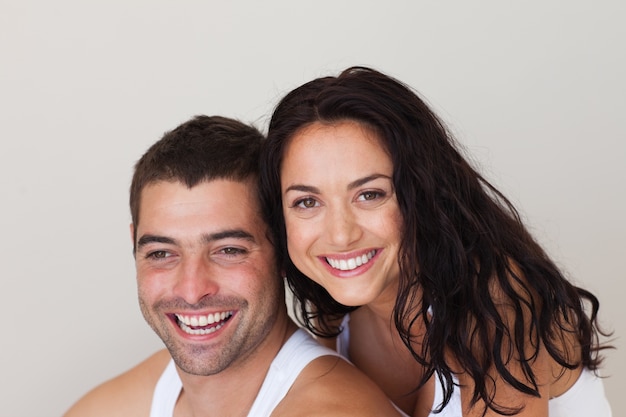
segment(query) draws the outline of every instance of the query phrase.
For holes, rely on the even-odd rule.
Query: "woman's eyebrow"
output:
[[[376,173],[356,180],[349,183],[347,188],[350,190],[357,188],[371,181],[381,178],[392,180],[388,175],[380,174]],[[295,184],[290,186],[285,189],[285,193],[292,191],[297,191],[315,194],[320,194],[319,188],[312,186],[301,184]]]
[[[351,190],[355,188],[359,187],[371,181],[381,178],[383,178],[391,180],[389,176],[381,174],[376,173],[356,180],[348,184],[348,189]]]
[[[316,194],[320,194],[320,190],[317,187],[300,184],[295,184],[290,186],[285,189],[285,193],[289,192],[290,191],[298,191]]]

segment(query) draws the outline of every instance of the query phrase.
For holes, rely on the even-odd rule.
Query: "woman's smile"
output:
[[[364,271],[364,268],[359,268],[363,266],[367,267],[370,260],[377,254],[377,250],[371,250],[367,251],[361,255],[340,256],[334,255],[325,256],[323,257],[331,268],[338,270],[345,271],[352,271],[358,268]]]

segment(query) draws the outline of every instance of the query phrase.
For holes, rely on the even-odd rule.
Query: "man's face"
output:
[[[136,266],[140,307],[146,320],[164,342],[179,368],[188,373],[196,375],[211,375],[244,361],[261,345],[284,307],[282,282],[277,272],[273,248],[266,236],[266,226],[261,217],[252,181],[215,180],[201,183],[190,189],[180,182],[158,182],[147,186],[142,192],[138,227],[136,231]]]

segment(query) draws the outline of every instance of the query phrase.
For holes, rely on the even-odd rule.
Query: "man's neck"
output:
[[[182,382],[183,388],[175,408],[174,417],[198,417],[221,416],[246,416],[257,396],[272,362],[284,344],[298,327],[286,316],[277,321],[267,336],[251,356],[215,375],[209,376],[192,375],[177,369]]]

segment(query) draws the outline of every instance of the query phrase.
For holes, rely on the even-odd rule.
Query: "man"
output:
[[[131,187],[130,200],[132,220],[131,230],[136,264],[139,301],[145,319],[167,347],[127,372],[97,387],[76,403],[64,416],[149,416],[153,417],[194,416],[372,416],[399,415],[381,391],[355,368],[316,342],[289,319],[284,300],[284,289],[273,247],[269,241],[267,227],[261,216],[257,193],[258,156],[263,137],[256,129],[227,118],[198,116],[169,132],[146,152],[136,165]]]

